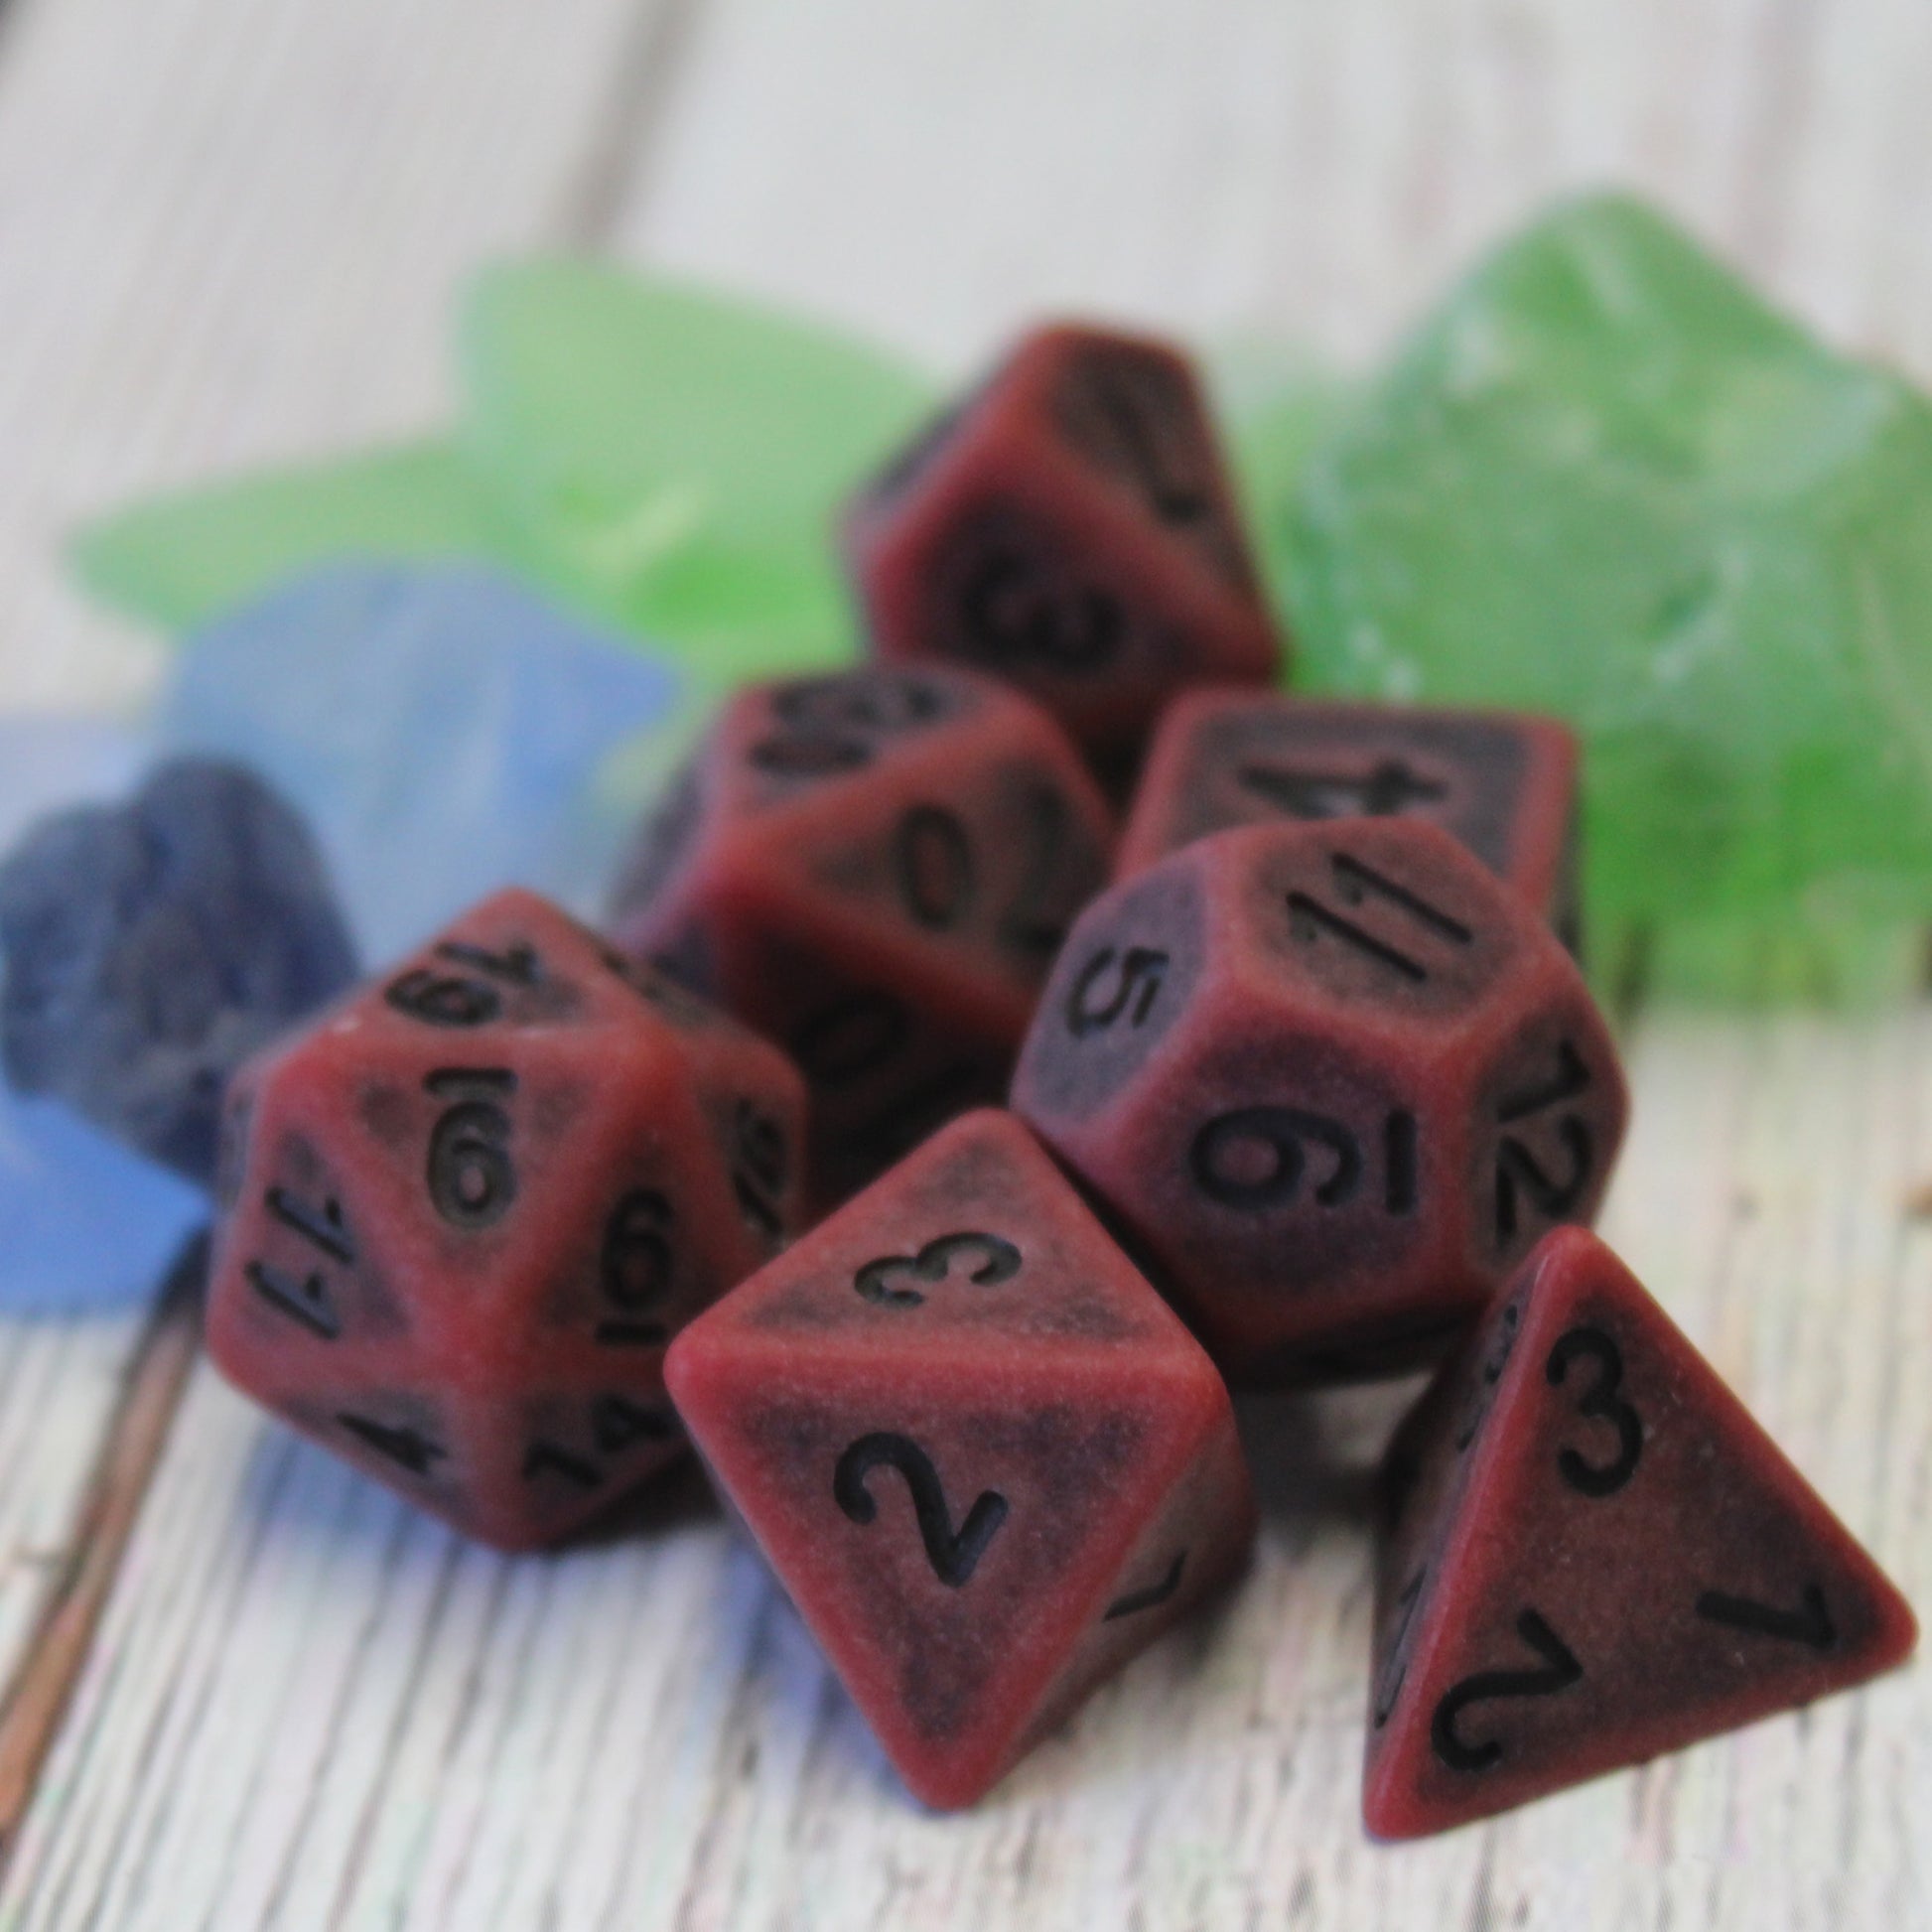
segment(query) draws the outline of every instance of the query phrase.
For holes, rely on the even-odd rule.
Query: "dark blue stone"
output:
[[[212,1177],[222,1091],[229,1075],[256,1047],[350,984],[357,974],[353,949],[314,842],[294,812],[245,767],[186,758],[160,766],[126,804],[72,809],[40,822],[0,867],[0,1059],[16,1092],[56,1096],[123,1143],[201,1183]]]

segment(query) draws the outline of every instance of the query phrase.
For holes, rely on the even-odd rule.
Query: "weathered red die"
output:
[[[1573,732],[1556,720],[1525,714],[1322,701],[1235,689],[1188,693],[1163,713],[1117,852],[1116,877],[1125,878],[1199,837],[1240,825],[1281,820],[1322,821],[1357,815],[1416,817],[1444,826],[1546,916],[1573,952],[1578,949],[1577,866],[1578,745]]]
[[[992,680],[950,670],[872,670],[751,687],[738,693],[643,833],[614,901],[613,932],[621,946],[654,960],[793,1051],[812,1089],[812,1193],[828,1205],[868,1181],[934,1127],[971,1106],[1003,1099],[1014,1056],[1067,924],[1104,881],[1113,830],[1109,810],[1069,743],[1037,707]]]
[[[1655,1303],[1602,1244],[1579,1229],[1552,1232],[1531,1256],[1459,1360],[1447,1369],[1399,1433],[1385,1467],[1364,1801],[1366,1824],[1384,1838],[1446,1829],[1862,1682],[1904,1659],[1916,1630],[1905,1601]]]
[[[231,1381],[313,1437],[465,1530],[507,1549],[553,1542],[656,1471],[684,1447],[662,1387],[663,1350],[680,1325],[771,1255],[798,1218],[803,1083],[783,1055],[650,969],[633,964],[535,895],[509,890],[483,902],[410,960],[243,1068],[229,1094],[207,1330],[210,1355]]]
[[[912,1792],[935,1806],[970,1804],[1086,1694],[1239,1569],[1252,1536],[1255,1510],[1225,1389],[1203,1351],[1114,1245],[1035,1142],[1012,1116],[986,1110],[956,1122],[682,1332],[666,1366],[670,1391],[702,1453]]]
[[[1270,681],[1280,669],[1281,644],[1247,549],[1230,481],[1193,368],[1177,350],[1154,340],[1062,325],[1032,332],[960,406],[932,427],[851,504],[846,529],[847,554],[875,652],[887,661],[954,661],[1011,678],[1047,706],[1082,744],[1111,763],[1138,745],[1166,700],[1190,681]]]
[[[1044,996],[1016,1074],[1013,1105],[1089,1185],[1230,1374],[1255,1381],[1314,1380],[1393,1371],[1443,1351],[1547,1225],[1593,1216],[1620,1141],[1628,1102],[1612,1043],[1575,964],[1536,914],[1449,835],[1420,820],[1361,819],[1229,830],[1194,844],[1111,890],[1078,920]]]

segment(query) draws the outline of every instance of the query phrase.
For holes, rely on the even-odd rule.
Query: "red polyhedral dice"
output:
[[[1015,1077],[1013,1104],[1098,1196],[1159,1283],[1173,1295],[1227,1374],[1283,1383],[1388,1372],[1442,1352],[1549,1224],[1593,1216],[1621,1140],[1628,1100],[1610,1037],[1572,959],[1534,911],[1446,831],[1420,820],[1359,818],[1229,830],[1199,841],[1110,890],[1077,922],[1046,990]]]
[[[773,1254],[798,1217],[803,1082],[781,1053],[526,892],[506,890],[479,905],[409,960],[243,1068],[230,1088],[219,1188],[222,1209],[207,1310],[208,1351],[229,1379],[312,1437],[468,1532],[507,1549],[553,1542],[663,1466],[683,1446],[661,1384],[665,1345],[681,1324]]]
[[[985,1110],[955,1123],[682,1332],[667,1363],[669,1390],[701,1452],[913,1793],[934,1806],[967,1805],[1109,1674],[1237,1571],[1253,1534],[1254,1506],[1225,1389],[1205,1355],[1101,1229],[1050,1161],[1012,1116]]]
[[[1399,1433],[1386,1465],[1363,1812],[1371,1832],[1395,1839],[1446,1829],[1862,1682],[1901,1661],[1915,1642],[1914,1617],[1900,1595],[1650,1297],[1601,1243],[1581,1230],[1558,1230],[1539,1245],[1462,1357],[1446,1371]]]
[[[908,449],[849,509],[848,557],[875,652],[887,661],[952,661],[1013,679],[1048,707],[1083,745],[1110,762],[1139,744],[1165,701],[1187,682],[1270,682],[1279,672],[1282,649],[1246,545],[1232,487],[1192,366],[1166,344],[1087,328],[1058,325],[1031,333],[977,390]]]
[[[1547,917],[1574,953],[1578,948],[1577,866],[1578,745],[1573,732],[1556,720],[1531,715],[1320,701],[1238,689],[1184,694],[1162,716],[1117,853],[1116,877],[1125,878],[1197,838],[1237,825],[1365,815],[1418,817],[1445,827]]]
[[[828,1205],[862,1185],[937,1125],[972,1106],[1000,1100],[1045,973],[1073,915],[1103,882],[1113,834],[1109,811],[1071,746],[1040,709],[992,680],[950,670],[872,670],[751,687],[738,693],[642,837],[615,900],[613,928],[620,945],[658,962],[793,1051],[813,1091],[813,1196]]]

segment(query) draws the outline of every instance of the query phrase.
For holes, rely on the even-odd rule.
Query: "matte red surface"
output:
[[[1466,1352],[1440,1378],[1398,1435],[1385,1471],[1385,1527],[1378,1551],[1375,1661],[1364,1784],[1364,1817],[1371,1832],[1394,1839],[1444,1830],[1862,1682],[1903,1660],[1916,1638],[1904,1599],[1610,1250],[1582,1230],[1558,1230],[1539,1245]]]
[[[803,1083],[781,1053],[526,892],[488,898],[419,952],[242,1070],[229,1095],[207,1321],[208,1352],[230,1380],[318,1441],[470,1533],[508,1549],[555,1541],[665,1465],[684,1446],[661,1386],[664,1345],[682,1323],[767,1258],[798,1218]]]
[[[661,964],[793,1051],[813,1090],[812,1194],[824,1206],[848,1196],[948,1117],[1003,1097],[1014,1057],[1066,925],[1104,881],[1113,833],[1111,814],[1072,747],[1042,710],[996,681],[956,670],[875,670],[748,687],[729,702],[697,758],[643,833],[615,902],[614,931],[621,946]]]
[[[1283,651],[1249,555],[1231,484],[1191,363],[1162,342],[1065,325],[1032,332],[970,396],[918,440],[849,509],[846,548],[875,653],[890,662],[954,661],[1009,677],[1046,705],[1087,749],[1111,760],[1143,740],[1163,703],[1186,683],[1273,680]]]
[[[1204,1353],[1116,1248],[1032,1137],[1012,1116],[984,1110],[956,1122],[682,1332],[666,1365],[671,1394],[701,1452],[912,1792],[937,1807],[970,1804],[1097,1683],[1164,1631],[1242,1564],[1255,1516],[1226,1392]]]
[[[1116,858],[1116,878],[1128,877],[1198,837],[1243,824],[1366,815],[1423,818],[1450,832],[1549,919],[1575,952],[1578,920],[1575,851],[1579,745],[1567,727],[1555,720],[1524,714],[1318,701],[1273,693],[1222,689],[1185,694],[1167,709],[1155,736]]]
[[[1536,913],[1444,830],[1417,819],[1358,818],[1235,829],[1198,841],[1107,892],[1077,922],[1046,989],[1016,1072],[1012,1104],[1088,1184],[1158,1281],[1174,1297],[1226,1374],[1257,1382],[1314,1381],[1388,1372],[1441,1354],[1549,1224],[1594,1216],[1621,1140],[1628,1100],[1610,1037],[1572,959]]]

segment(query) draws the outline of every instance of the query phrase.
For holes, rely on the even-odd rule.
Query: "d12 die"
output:
[[[1164,701],[1188,681],[1271,681],[1282,653],[1244,539],[1234,496],[1197,381],[1183,356],[1159,342],[1063,325],[1030,334],[974,394],[911,447],[850,508],[846,548],[876,653],[889,661],[943,659],[1010,677],[1046,705],[1086,747],[1109,757],[1140,742]]]
[[[677,1455],[682,1441],[662,1391],[663,1350],[677,1327],[771,1255],[796,1219],[803,1083],[781,1054],[527,893],[511,890],[483,902],[412,959],[243,1069],[231,1089],[220,1182],[223,1211],[211,1279],[207,1334],[211,1356],[232,1381],[305,1432],[462,1528],[505,1548],[552,1542]]]
[[[940,1123],[973,1105],[1000,1099],[1044,975],[1073,915],[1103,881],[1113,832],[1108,809],[1069,744],[1039,709],[990,679],[940,670],[878,670],[753,687],[739,692],[643,836],[617,897],[613,928],[620,944],[659,962],[794,1052],[813,1090],[813,1193],[826,1203],[845,1197]]]
[[[1558,721],[1529,715],[1316,701],[1256,692],[1217,690],[1184,695],[1163,714],[1117,854],[1116,876],[1126,878],[1186,843],[1228,827],[1279,820],[1327,820],[1357,815],[1418,817],[1444,826],[1547,917],[1574,953],[1578,934],[1576,845],[1578,747],[1574,735]]]
[[[1863,1681],[1902,1660],[1915,1641],[1914,1619],[1903,1599],[1654,1302],[1601,1243],[1581,1230],[1558,1230],[1539,1245],[1462,1358],[1446,1371],[1396,1438],[1386,1468],[1364,1806],[1368,1828],[1385,1838],[1414,1836],[1450,1827]]]
[[[1046,991],[1016,1074],[1013,1104],[1093,1189],[1190,1317],[1224,1371],[1258,1381],[1311,1380],[1390,1371],[1440,1352],[1549,1224],[1593,1215],[1620,1140],[1628,1103],[1611,1041],[1574,963],[1537,915],[1449,835],[1422,821],[1359,819],[1229,830],[1190,846],[1109,891],[1077,922]]]
[[[912,1791],[932,1805],[968,1804],[1090,1690],[1237,1569],[1253,1532],[1253,1504],[1224,1387],[1202,1351],[1113,1245],[1038,1146],[1011,1116],[987,1111],[958,1121],[685,1330],[670,1351],[668,1386],[700,1450]]]

